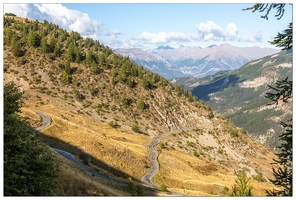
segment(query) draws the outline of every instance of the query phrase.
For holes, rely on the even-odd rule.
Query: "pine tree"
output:
[[[45,36],[44,35],[41,39],[41,45],[40,43],[41,51],[41,52],[46,53],[50,52],[49,51],[49,45],[47,44],[47,40]]]
[[[276,154],[279,159],[274,159],[275,163],[274,163],[273,171],[274,179],[270,180],[273,184],[282,188],[278,190],[276,189],[266,191],[269,196],[293,196],[292,177],[292,162],[293,158],[292,149],[292,119],[290,119],[286,122],[280,122],[284,129],[284,131],[278,139],[282,141],[278,148],[280,152]],[[270,99],[273,103],[278,104],[278,100],[282,100],[284,103],[289,101],[292,97],[292,81],[287,79],[277,81],[275,86],[270,86],[269,84],[269,89],[273,89],[273,92],[267,92],[265,97]],[[276,13],[275,17],[279,20],[284,14],[284,8],[286,4],[255,4],[255,5],[244,10],[249,10],[263,12],[267,13],[261,17],[268,20],[268,15],[272,9],[276,9]],[[292,49],[292,37],[293,29],[292,23],[289,23],[288,29],[284,30],[284,32],[277,35],[274,40],[269,43],[284,48],[281,50],[288,50]]]
[[[35,31],[30,31],[28,35],[28,45],[34,47],[35,47],[35,48],[40,46],[40,39],[38,35]]]
[[[273,167],[273,171],[274,179],[270,179],[270,180],[273,184],[277,186],[282,187],[282,189],[278,190],[277,189],[269,190],[266,191],[269,197],[270,196],[292,196],[293,194],[292,175],[293,177],[292,171],[292,167],[293,157],[292,152],[293,154],[292,147],[292,125],[291,121],[287,122],[288,123],[281,122],[281,124],[285,130],[279,137],[282,142],[282,143],[279,147],[279,153],[276,153],[276,154],[278,158],[274,159],[275,163],[272,163],[277,167]]]
[[[74,44],[71,42],[69,45],[68,50],[66,54],[66,59],[70,62],[76,61],[75,60],[75,53]]]
[[[42,143],[36,138],[35,131],[23,120],[19,116],[19,110],[21,107],[21,98],[24,92],[20,92],[13,82],[4,85],[4,166],[4,196],[29,196],[54,195],[57,184],[58,167],[57,163],[53,158],[51,151]]]
[[[253,188],[254,187],[250,185],[249,182],[250,179],[247,176],[245,171],[244,170],[237,174],[238,177],[236,181],[235,180],[235,185],[233,187],[232,196],[253,196],[252,192]]]

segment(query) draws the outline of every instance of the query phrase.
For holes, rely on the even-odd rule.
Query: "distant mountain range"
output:
[[[275,85],[276,80],[281,80],[287,77],[292,80],[292,52],[282,51],[282,52],[250,62],[235,70],[227,71],[222,71],[213,75],[202,78],[188,77],[181,77],[172,79],[171,82],[180,85],[186,89],[192,91],[193,95],[204,101],[212,107],[217,112],[222,114],[227,118],[234,122],[236,126],[242,127],[248,131],[255,139],[272,147],[276,147],[279,143],[278,137],[282,130],[280,123],[281,120],[285,121],[292,117],[292,103],[280,104],[277,106],[267,106],[271,101],[264,97],[268,89],[266,85]]]
[[[208,75],[212,75],[222,70],[233,70],[238,68],[250,61],[280,52],[280,50],[271,48],[249,47],[238,47],[228,44],[224,44],[219,46],[215,45],[212,45],[205,48],[189,46],[181,46],[178,48],[173,48],[169,46],[161,46],[152,50],[143,50],[138,48],[124,49],[122,48],[113,50],[118,54],[125,56],[128,56],[138,64],[151,71],[155,72],[168,79],[176,77],[192,76],[200,78]]]

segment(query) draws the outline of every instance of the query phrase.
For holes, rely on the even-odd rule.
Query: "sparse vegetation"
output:
[[[160,170],[153,179],[158,186],[173,188],[179,188],[186,183],[186,192],[195,191],[222,195],[222,188],[216,188],[210,183],[215,182],[229,187],[232,180],[230,166],[238,167],[231,156],[220,162],[221,168],[216,165],[216,149],[209,144],[213,139],[223,144],[229,141],[230,134],[225,134],[231,125],[227,121],[223,121],[218,118],[207,118],[212,109],[179,86],[172,85],[166,80],[155,73],[149,72],[126,57],[117,55],[108,47],[90,38],[83,38],[76,32],[67,33],[56,25],[47,22],[41,23],[32,20],[22,21],[17,17],[15,20],[7,19],[11,24],[6,21],[4,38],[5,42],[4,60],[5,76],[11,72],[7,78],[21,78],[20,84],[27,88],[27,84],[31,84],[27,90],[29,94],[25,100],[27,109],[40,110],[50,114],[54,123],[39,135],[42,140],[54,147],[63,149],[70,152],[90,166],[111,176],[126,180],[130,176],[134,180],[131,190],[124,189],[119,195],[141,195],[141,188],[136,184],[150,168],[148,144],[151,135],[167,133],[181,127],[201,126],[198,131],[188,130],[170,135],[160,143],[160,147],[166,149],[159,151]],[[80,179],[83,173],[78,171],[76,176],[68,177],[67,166],[64,170],[66,180],[61,183],[64,191],[60,191],[57,195],[115,195],[120,188],[113,188],[109,191],[98,192],[98,183],[95,177],[85,181]],[[27,41],[21,44],[24,55],[19,58],[13,55],[11,42],[15,44],[16,40]],[[224,152],[231,148],[238,153],[240,147],[238,142],[241,137],[232,137],[233,143],[238,144],[238,151],[230,145]],[[26,27],[31,34],[24,34],[22,29],[16,30],[13,26]],[[215,123],[221,125],[220,129],[209,128]],[[190,181],[184,183],[184,177],[190,177]],[[108,184],[102,182],[102,186],[109,188]],[[266,182],[260,189],[267,187]],[[18,60],[22,67],[18,67]],[[18,36],[12,39],[13,34]],[[207,189],[205,185],[212,186]],[[46,37],[42,32],[47,32]],[[135,132],[144,134],[132,134]],[[266,154],[271,153],[267,150]]]

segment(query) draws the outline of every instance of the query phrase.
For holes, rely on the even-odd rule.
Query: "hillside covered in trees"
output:
[[[40,121],[32,111],[38,110],[47,114],[52,118],[53,124],[35,136],[48,146],[64,150],[75,156],[94,169],[110,176],[127,182],[140,184],[143,176],[149,171],[151,167],[149,146],[153,143],[155,138],[161,140],[155,147],[158,153],[159,171],[151,180],[161,188],[166,188],[189,195],[229,195],[231,187],[236,177],[236,171],[246,170],[249,177],[253,177],[252,184],[257,185],[257,195],[264,195],[264,190],[272,187],[266,179],[272,176],[270,163],[275,156],[271,150],[250,138],[244,129],[236,127],[219,114],[215,114],[211,108],[180,86],[172,84],[167,80],[155,73],[146,70],[126,57],[115,54],[110,48],[93,39],[81,37],[77,32],[68,32],[47,21],[41,22],[34,20],[20,18],[16,16],[4,16],[4,80],[6,84],[12,81],[24,92],[23,99],[23,111],[34,128]],[[100,192],[104,194],[131,195],[131,190],[116,187],[112,192]],[[88,194],[86,185],[81,188],[84,195]],[[70,194],[65,189],[59,195]],[[10,177],[10,171],[5,171],[6,176]],[[61,189],[65,184],[57,184]],[[9,146],[4,153],[11,151]],[[113,192],[118,190],[125,191],[120,193]],[[68,166],[61,171],[68,171]],[[72,182],[71,187],[76,187]]]

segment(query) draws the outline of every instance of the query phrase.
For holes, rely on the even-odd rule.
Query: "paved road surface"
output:
[[[189,130],[197,127],[188,127],[185,129],[177,129],[161,135],[157,136],[154,137],[152,142],[149,146],[148,148],[151,153],[151,157],[150,160],[152,164],[152,168],[151,169],[142,179],[142,183],[150,187],[157,189],[158,187],[154,184],[151,182],[151,178],[158,172],[159,168],[159,164],[157,159],[158,155],[158,152],[153,147],[159,143],[159,138],[173,133],[179,132],[183,130]],[[97,177],[111,182],[120,185],[127,185],[127,183],[116,180],[99,173],[80,162],[75,159],[75,156],[68,152],[59,149],[53,148],[51,148],[61,155],[67,159],[74,163],[81,168]],[[42,119],[43,120],[43,124],[35,129],[37,131],[41,130],[45,128],[51,124],[51,118],[43,113],[35,111]],[[184,195],[176,192],[167,191],[171,194],[174,194],[178,196]],[[144,190],[149,190],[150,192],[149,188]]]
[[[70,153],[59,149],[53,148],[51,148],[61,155],[67,159],[74,163],[81,168],[90,173],[100,178],[111,182],[120,185],[127,185],[127,183],[116,180],[108,177],[104,175],[99,173],[80,162],[75,159],[75,156]],[[51,120],[50,117],[42,113],[35,111],[42,119],[44,124],[34,129],[38,131],[43,129],[51,124]]]
[[[141,180],[141,182],[149,186],[155,188],[159,188],[154,184],[153,184],[151,180],[154,175],[159,171],[159,164],[157,159],[158,155],[158,152],[154,149],[154,145],[155,146],[160,142],[159,139],[160,138],[167,135],[180,132],[182,131],[186,131],[198,128],[195,126],[192,127],[188,127],[181,129],[175,129],[173,130],[158,136],[153,137],[153,141],[152,142],[148,147],[148,149],[151,153],[150,161],[151,161],[152,166],[149,172],[145,174]]]

